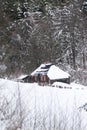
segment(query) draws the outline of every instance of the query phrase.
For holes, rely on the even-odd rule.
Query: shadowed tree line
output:
[[[79,0],[75,1],[71,0],[72,1],[64,0],[17,0],[2,0],[4,1],[0,1],[0,17],[1,15],[0,22],[0,43],[1,47],[0,54],[0,61],[1,66],[0,67],[1,75],[5,74],[4,73],[8,75],[12,74],[16,75],[18,73],[29,73],[40,64],[45,61],[50,61],[57,64],[71,72],[73,70],[78,71],[79,68],[82,71],[86,70],[87,60],[87,42],[87,29],[86,31],[87,23],[86,25],[87,18],[86,14],[84,14],[81,10],[83,1],[82,0],[78,1]],[[3,70],[3,65],[7,66]]]

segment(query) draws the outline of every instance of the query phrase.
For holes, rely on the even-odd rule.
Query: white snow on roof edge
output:
[[[66,72],[65,72],[58,67],[54,65],[52,65],[49,70],[47,76],[48,74],[48,76],[51,80],[58,79],[69,78],[71,76]]]
[[[20,80],[28,76],[29,75],[22,75],[17,78]]]

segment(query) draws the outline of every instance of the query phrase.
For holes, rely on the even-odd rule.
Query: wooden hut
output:
[[[70,81],[70,75],[66,72],[65,72],[58,67],[54,65],[51,63],[45,63],[43,64],[42,64],[34,71],[29,75],[31,76],[27,76],[24,78],[23,79],[24,82],[30,82],[31,83],[36,82],[40,84],[41,85],[49,84],[53,84],[55,82],[59,82],[68,83],[69,85]]]
[[[47,74],[49,70],[52,65],[52,63],[43,63],[45,64],[41,64],[36,70],[31,73],[31,76],[33,76],[35,80],[35,82],[38,82],[40,84],[48,84],[49,80],[48,76],[47,75]]]

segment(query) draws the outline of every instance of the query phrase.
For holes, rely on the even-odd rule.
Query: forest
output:
[[[66,70],[70,73],[72,78],[71,80],[82,84],[87,85],[87,13],[83,12],[82,7],[84,1],[82,0],[0,0],[0,55],[0,77],[5,77],[12,78],[17,76],[23,73],[29,74],[30,73],[37,67],[42,63],[48,61],[53,63],[59,66],[64,70]]]

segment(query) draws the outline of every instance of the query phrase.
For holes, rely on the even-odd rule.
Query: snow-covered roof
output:
[[[43,74],[47,74],[48,69],[49,69],[52,64],[53,63],[48,63],[44,64],[41,64],[36,70],[31,73],[32,77],[33,75],[37,75],[38,73]]]
[[[18,77],[18,80],[20,80],[25,78],[29,75],[22,75]]]
[[[46,64],[41,64],[36,70],[31,73],[32,77],[33,75],[44,74],[42,75],[46,74],[48,75],[46,76],[50,77],[48,78],[52,80],[57,79],[61,79],[70,77],[70,75],[66,72],[65,72],[58,67],[52,64],[53,63],[48,63]]]
[[[58,67],[54,65],[52,65],[49,70],[47,74],[48,76],[51,80],[58,79],[62,79],[70,77],[70,75],[66,72],[65,72]]]

